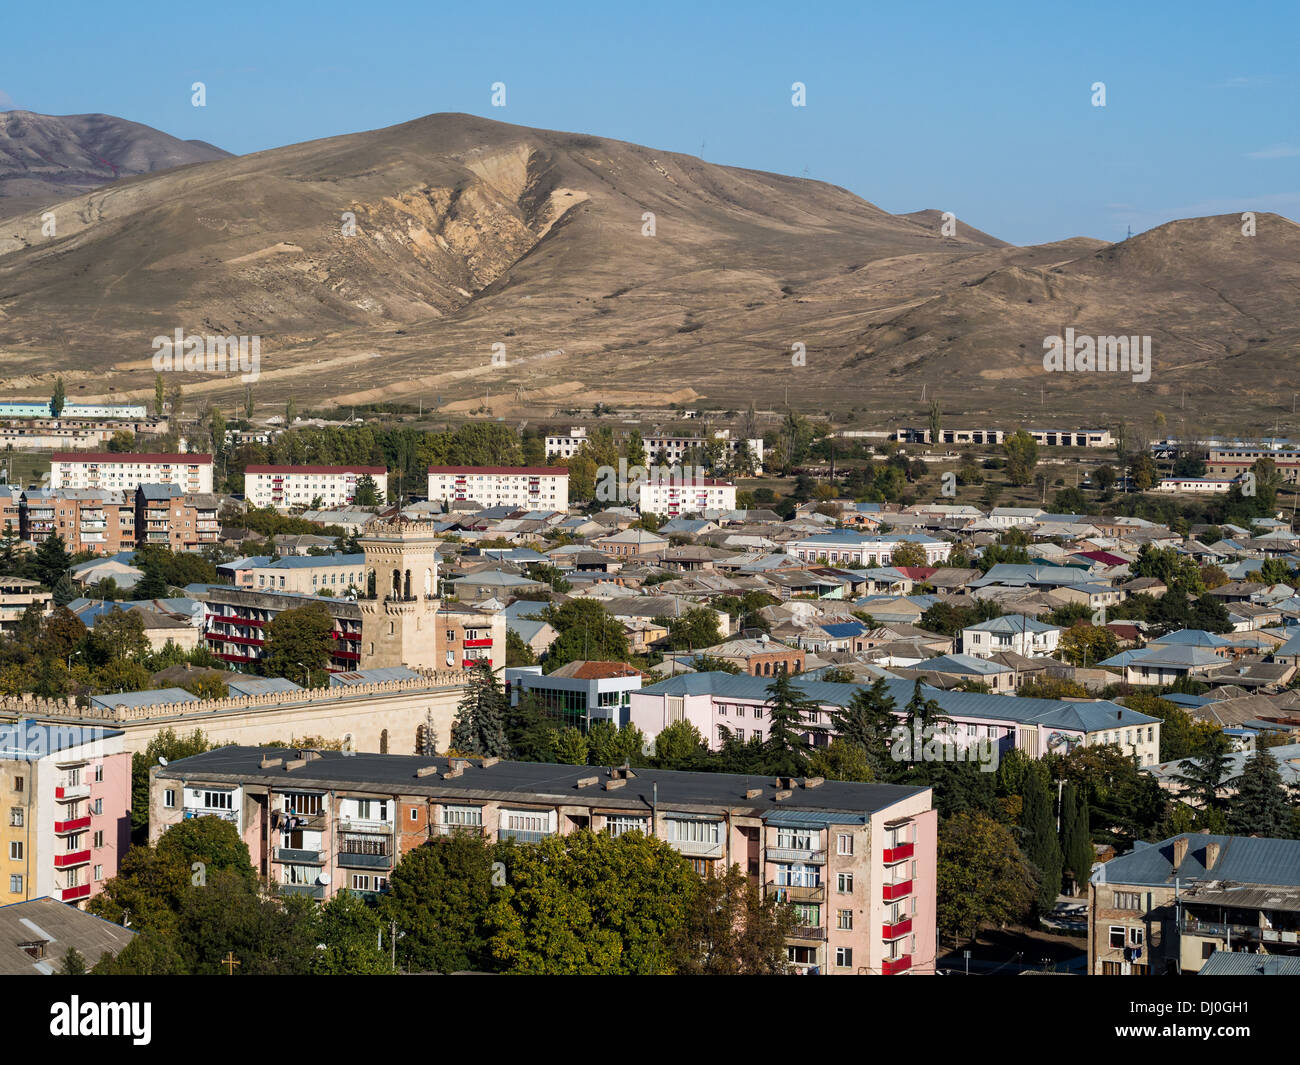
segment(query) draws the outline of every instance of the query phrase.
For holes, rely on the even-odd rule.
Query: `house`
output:
[[[1215,953],[1241,949],[1286,958],[1300,958],[1300,840],[1185,833],[1154,844],[1136,843],[1133,850],[1095,867],[1090,880],[1088,902],[1088,974],[1095,975],[1196,974]]]
[[[698,653],[736,665],[746,673],[756,676],[771,676],[780,672],[799,673],[803,671],[806,655],[804,650],[789,646],[764,635],[754,639],[737,639],[703,649]]]
[[[592,546],[607,555],[617,558],[645,557],[658,555],[670,546],[669,539],[646,530],[628,528],[612,534],[593,539]]]
[[[65,956],[74,949],[91,968],[107,955],[117,956],[134,938],[137,932],[46,896],[24,901],[0,904],[0,975],[55,975],[60,972]]]
[[[896,671],[901,676],[911,678],[919,677],[929,683],[938,683],[945,687],[958,686],[964,684],[984,684],[994,693],[1014,692],[1016,685],[1016,673],[1014,669],[986,659],[960,653],[940,656],[928,659],[914,667]]]
[[[627,723],[630,693],[641,688],[644,673],[627,663],[577,660],[565,664],[549,674],[543,674],[540,666],[507,667],[504,674],[506,692],[512,706],[517,706],[521,697],[527,694],[536,697],[550,714],[562,724],[577,727],[586,732],[594,722],[604,720],[621,727]]]
[[[962,630],[962,650],[964,654],[988,659],[998,652],[1011,651],[1028,658],[1051,656],[1056,651],[1062,629],[1023,615],[1005,614],[999,617],[982,622]]]

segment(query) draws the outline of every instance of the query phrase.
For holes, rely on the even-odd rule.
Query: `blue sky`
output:
[[[5,14],[6,59],[0,69],[0,105],[53,114],[106,112],[241,153],[392,124],[437,111],[463,111],[514,123],[615,137],[723,163],[829,180],[895,213],[935,207],[1017,244],[1085,235],[1114,240],[1174,218],[1255,209],[1300,218],[1300,5],[1292,3],[923,3],[736,3],[720,9],[687,3],[344,3],[333,0],[181,4],[136,0],[115,10],[74,0],[55,9],[15,4]],[[207,107],[190,106],[192,82],[206,83]],[[791,107],[791,85],[807,85],[807,107]],[[491,107],[491,85],[506,83],[506,107]],[[1093,107],[1091,85],[1105,82],[1106,107]]]

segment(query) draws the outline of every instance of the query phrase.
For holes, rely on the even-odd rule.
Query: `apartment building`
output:
[[[644,674],[630,664],[622,662],[576,660],[568,663],[549,674],[543,674],[541,666],[508,667],[504,672],[506,692],[512,706],[517,706],[521,697],[526,694],[534,695],[547,709],[564,723],[587,731],[593,722],[604,720],[621,727],[627,724],[631,692],[640,689]]]
[[[681,478],[671,477],[661,478],[652,476],[638,485],[638,510],[644,514],[654,514],[673,518],[710,510],[736,510],[736,485],[728,481],[687,477]]]
[[[655,464],[676,466],[689,461],[692,455],[702,451],[707,441],[701,436],[655,433],[643,439],[644,451],[641,462],[648,467]],[[586,427],[573,426],[567,435],[549,435],[545,438],[546,458],[558,457],[566,460],[574,456],[589,439]],[[764,458],[764,441],[760,438],[744,438],[732,435],[731,430],[723,429],[716,433],[716,438],[722,441],[730,457],[734,459],[742,446],[747,446],[754,463],[754,472],[761,472]]]
[[[193,550],[220,541],[219,498],[213,493],[185,492],[175,484],[148,484],[137,487],[134,497],[136,542],[138,546],[162,546],[174,551]]]
[[[242,560],[238,562],[250,564],[238,568],[238,585],[252,589],[295,593],[305,595],[318,595],[323,592],[340,597],[364,592],[366,588],[365,557],[363,553],[349,554],[336,552],[327,555],[288,556],[273,561],[263,557]]]
[[[922,684],[923,697],[935,700],[952,721],[946,732],[960,747],[971,748],[982,745],[998,760],[1013,747],[1037,758],[1050,751],[1064,754],[1078,746],[1114,745],[1144,766],[1158,764],[1160,720],[1109,701],[1010,698],[1005,695],[948,691]],[[651,740],[670,722],[690,720],[713,749],[720,749],[722,726],[743,741],[767,738],[769,726],[766,709],[771,678],[718,672],[680,675],[639,689],[630,694],[629,720]],[[792,686],[818,705],[804,720],[804,741],[814,747],[828,746],[833,738],[832,713],[847,707],[862,685],[830,682],[796,676]],[[900,719],[915,687],[912,680],[892,679],[884,685]]]
[[[889,785],[637,769],[606,769],[504,761],[306,751],[270,752],[263,748],[229,746],[151,769],[150,820],[152,838],[186,818],[212,815],[232,822],[248,846],[255,869],[282,890],[325,901],[343,888],[369,896],[385,890],[392,869],[405,853],[441,836],[464,832],[527,843],[584,829],[618,836],[635,830],[664,840],[707,876],[737,864],[764,891],[795,907],[799,920],[786,944],[789,958],[800,972],[831,975],[933,973],[935,954],[936,815],[930,789]]]
[[[235,669],[253,669],[262,656],[267,626],[285,610],[299,608],[313,602],[324,604],[334,620],[333,643],[327,667],[330,671],[347,672],[362,667],[362,614],[356,603],[349,600],[296,593],[250,589],[212,587],[203,595],[206,605],[203,639],[209,651]]]
[[[245,498],[248,506],[286,510],[292,507],[310,507],[318,498],[325,508],[348,506],[354,502],[358,482],[365,477],[373,479],[381,500],[387,500],[387,468],[374,466],[272,465],[249,465],[245,471]]]
[[[23,540],[39,543],[53,535],[60,535],[70,553],[89,552],[108,555],[137,547],[136,516],[136,501],[133,493],[125,490],[97,489],[29,489],[19,496],[19,520],[16,527]]]
[[[806,562],[824,561],[831,563],[873,566],[890,566],[893,552],[903,543],[917,543],[925,550],[925,565],[932,566],[946,561],[952,548],[951,542],[931,538],[922,534],[868,535],[851,530],[839,530],[835,532],[798,537],[784,544],[785,553]]]
[[[1275,449],[1264,446],[1242,445],[1230,445],[1222,447],[1213,447],[1208,450],[1206,462],[1206,477],[1236,480],[1251,471],[1257,461],[1262,458],[1269,458],[1275,463],[1277,471],[1286,483],[1295,484],[1300,482],[1300,451]]]
[[[430,466],[428,472],[428,499],[432,501],[473,501],[485,507],[507,506],[530,510],[567,511],[569,504],[569,479],[567,467]]]
[[[145,405],[109,405],[65,403],[60,412],[61,419],[99,419],[144,420],[147,416]],[[16,418],[33,419],[45,419],[53,417],[50,401],[17,401],[0,403],[0,419]]]
[[[29,608],[34,605],[38,606],[42,614],[48,614],[52,608],[52,593],[43,589],[39,581],[13,576],[0,576],[0,633],[10,633],[16,630],[19,623]]]
[[[139,454],[100,452],[62,452],[52,455],[50,488],[56,491],[69,488],[111,489],[132,492],[141,484],[175,484],[186,493],[212,493],[214,489],[212,456],[208,454]]]
[[[1009,614],[962,629],[962,653],[981,658],[989,658],[998,653],[1010,651],[1028,658],[1049,657],[1056,651],[1062,629],[1023,615]]]
[[[1040,446],[1055,446],[1101,448],[1114,447],[1115,441],[1109,430],[1081,428],[1058,427],[1043,429],[1024,429]],[[941,428],[937,443],[957,445],[967,444],[982,445],[1001,445],[1013,431],[985,428]],[[898,442],[928,444],[933,442],[930,428],[907,427],[896,430],[894,437]]]
[[[66,903],[80,904],[101,890],[104,881],[116,874],[119,861],[129,845],[131,761],[123,746],[123,731],[97,727],[43,724],[21,719],[0,725],[0,794],[6,807],[1,822],[0,860],[5,863],[0,879],[0,902],[16,902],[48,896]]]
[[[1242,952],[1300,959],[1300,840],[1187,833],[1153,844],[1137,843],[1132,851],[1093,868],[1088,894],[1088,972],[1092,975],[1196,974],[1215,953]]]

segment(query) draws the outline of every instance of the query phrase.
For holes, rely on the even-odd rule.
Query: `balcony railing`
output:
[[[900,938],[910,933],[912,929],[912,920],[910,917],[891,922],[885,922],[882,927],[882,937],[885,941],[889,941]]]
[[[61,801],[67,801],[89,797],[90,791],[90,783],[81,783],[81,784],[62,786],[56,786],[55,791],[55,799]]]
[[[823,850],[776,846],[778,847],[766,847],[767,860],[784,862],[788,861],[801,862],[812,864],[825,864],[827,853]]]
[[[804,940],[823,941],[826,939],[826,929],[822,926],[795,926],[789,934],[788,939]]]
[[[281,893],[304,895],[314,899],[324,899],[326,894],[326,887],[322,885],[280,884]]]
[[[883,852],[883,861],[886,865],[898,863],[913,856],[915,846],[914,842],[909,841],[895,846],[885,848]]]
[[[770,881],[766,886],[766,894],[782,902],[817,902],[824,901],[825,895],[825,885],[812,886],[798,885],[780,885]]]
[[[381,834],[391,834],[394,826],[389,822],[372,819],[350,818],[344,817],[337,820],[336,825],[340,831],[347,832]]]
[[[66,834],[87,829],[91,823],[91,817],[88,815],[82,817],[60,821],[56,820],[53,825],[55,834]]]
[[[1280,942],[1284,933],[1270,929],[1266,930],[1257,925],[1246,925],[1231,923],[1220,923],[1203,921],[1193,916],[1184,915],[1179,925],[1180,931],[1186,934],[1225,938],[1260,940],[1266,938]],[[1296,942],[1296,932],[1289,932],[1290,938],[1289,942]]]
[[[715,842],[676,840],[668,840],[669,844],[681,854],[692,857],[717,859],[724,856],[724,845],[721,841]]]
[[[312,849],[296,849],[280,847],[276,849],[276,861],[286,863],[324,864],[324,857],[321,851]]]
[[[521,842],[536,843],[554,834],[548,831],[536,831],[502,828],[498,832],[499,840],[513,839]]]
[[[882,887],[882,897],[885,902],[890,902],[910,895],[912,890],[912,881],[909,879],[884,883]]]
[[[91,889],[91,884],[87,884],[66,888],[61,891],[60,896],[61,901],[66,902],[79,900],[89,896]]]
[[[54,865],[56,869],[64,869],[89,863],[91,856],[91,852],[88,848],[82,851],[59,853],[54,856]]]
[[[339,852],[337,856],[337,865],[352,868],[377,869],[387,869],[392,868],[393,860],[392,854],[371,854],[344,852]]]
[[[439,824],[432,827],[431,834],[442,836],[450,836],[462,834],[478,837],[485,835],[484,825]]]
[[[894,975],[908,971],[911,967],[912,963],[912,959],[910,955],[902,955],[896,958],[884,959],[882,969],[884,975]]]

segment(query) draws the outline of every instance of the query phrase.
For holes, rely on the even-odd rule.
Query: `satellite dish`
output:
[[[328,885],[330,882],[330,873],[324,872],[318,876],[318,882],[323,885]]]
[[[164,767],[168,765],[168,761],[165,757],[159,756],[158,760],[158,764]]]

